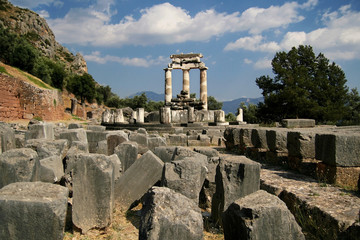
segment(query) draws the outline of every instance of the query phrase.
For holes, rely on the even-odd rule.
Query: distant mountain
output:
[[[150,91],[141,91],[143,92],[138,92],[127,97],[132,98],[135,96],[139,96],[143,93],[145,93],[148,99],[156,102],[160,101],[164,101],[165,97],[165,95],[164,94],[160,94]]]
[[[223,108],[222,108],[225,112],[226,114],[230,112],[236,114],[237,110],[239,107],[241,102],[244,102],[246,105],[253,104],[257,105],[259,102],[263,102],[264,101],[263,97],[258,97],[260,98],[240,98],[230,101],[224,101],[223,104]]]

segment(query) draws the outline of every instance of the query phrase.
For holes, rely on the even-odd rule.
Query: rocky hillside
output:
[[[60,61],[64,63],[68,71],[76,73],[82,73],[87,72],[87,65],[82,55],[78,53],[74,56],[68,49],[64,47],[55,40],[55,36],[49,27],[45,19],[41,17],[36,13],[30,10],[17,7],[13,5],[6,0],[0,0],[0,24],[11,31],[18,34],[25,36],[43,55],[48,57],[53,60]]]

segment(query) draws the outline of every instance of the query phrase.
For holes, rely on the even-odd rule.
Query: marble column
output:
[[[172,98],[172,68],[166,68],[165,71],[165,104],[170,103]]]
[[[200,69],[200,100],[204,103],[203,108],[203,109],[208,110],[207,93],[207,69],[209,68],[204,68]]]
[[[190,69],[182,69],[183,73],[183,91],[186,92],[187,92],[187,98],[190,98],[190,80],[189,73]]]

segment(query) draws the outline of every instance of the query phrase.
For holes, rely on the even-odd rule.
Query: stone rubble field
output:
[[[354,191],[328,185],[332,183],[356,189],[355,181],[359,181],[359,129],[295,129],[247,127],[210,127],[203,129],[174,128],[171,133],[149,132],[145,129],[108,131],[104,126],[39,122],[28,125],[27,129],[22,129],[15,125],[0,123],[1,154],[0,161],[0,239],[225,239],[357,239],[360,234],[360,198]]]

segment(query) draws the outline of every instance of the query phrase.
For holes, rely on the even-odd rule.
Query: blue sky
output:
[[[9,0],[15,5],[33,10],[45,18],[56,36],[56,40],[65,46],[74,53],[80,52],[87,62],[89,72],[101,85],[109,85],[121,98],[140,91],[164,92],[164,70],[171,61],[169,55],[179,53],[203,53],[202,60],[208,68],[208,94],[222,101],[243,97],[261,97],[261,90],[256,86],[255,79],[265,74],[272,76],[271,61],[277,51],[289,51],[292,47],[300,44],[312,46],[316,55],[321,52],[328,58],[341,66],[346,75],[349,88],[357,87],[360,91],[360,0],[309,0],[289,1],[279,0],[275,1],[263,0],[178,0],[174,1],[126,0]],[[190,71],[190,92],[199,95],[199,70],[194,69]],[[173,97],[180,92],[182,85],[182,70],[173,70]]]

